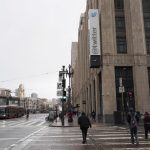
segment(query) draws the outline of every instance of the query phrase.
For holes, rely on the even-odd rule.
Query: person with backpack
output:
[[[131,137],[131,141],[133,145],[134,144],[136,143],[138,146],[139,142],[137,133],[138,131],[138,120],[139,120],[136,113],[132,110],[134,109],[130,109],[130,111],[127,116],[127,121],[129,125]]]
[[[145,139],[148,139],[148,133],[150,133],[150,114],[147,112],[145,112],[143,122],[144,120],[144,125],[145,135]]]

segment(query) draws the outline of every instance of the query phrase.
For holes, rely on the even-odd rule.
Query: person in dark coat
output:
[[[26,113],[26,117],[28,120],[29,116],[29,112],[30,113],[29,109],[27,109]]]
[[[94,110],[91,112],[91,114],[92,120],[95,121],[96,114]]]
[[[89,126],[91,129],[91,124],[89,119],[85,114],[83,111],[81,115],[78,119],[78,123],[80,126],[80,128],[82,132],[83,142],[82,141],[83,145],[86,141],[87,133]]]
[[[148,139],[148,131],[150,134],[150,114],[147,112],[145,112],[143,122],[144,120],[144,124],[145,134],[145,139]]]
[[[130,109],[130,111],[127,116],[127,121],[129,125],[131,137],[131,141],[133,145],[136,141],[137,146],[139,144],[137,132],[138,132],[138,120],[139,120],[136,113],[135,113],[133,109]]]

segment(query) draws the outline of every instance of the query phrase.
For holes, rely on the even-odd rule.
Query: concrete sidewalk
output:
[[[62,123],[60,118],[59,117],[55,120],[48,126],[53,127],[79,127],[78,122],[78,116],[74,115],[76,116],[73,116],[73,122],[68,122],[68,117],[66,116],[64,116],[64,126],[62,126]],[[108,125],[110,124],[107,124],[95,122],[90,119],[92,126],[93,127],[97,127],[108,126],[112,126],[112,124]]]
[[[64,116],[64,126],[62,126],[62,123],[60,118],[59,117],[55,120],[52,122],[53,123],[49,125],[52,127],[78,127],[78,117],[77,116],[73,116],[73,122],[68,122],[68,117],[66,116]]]

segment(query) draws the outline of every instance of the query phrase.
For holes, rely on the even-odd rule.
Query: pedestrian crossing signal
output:
[[[63,91],[63,96],[66,96],[66,91]]]
[[[66,84],[66,82],[64,78],[62,81],[62,87],[65,88]]]
[[[62,102],[66,102],[66,98],[62,98],[61,100]]]

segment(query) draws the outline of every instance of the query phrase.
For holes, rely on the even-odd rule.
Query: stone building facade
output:
[[[78,44],[77,48],[76,59],[74,59],[74,64],[73,69],[74,71],[72,87],[72,98],[75,103],[80,105],[80,110],[84,111],[89,115],[94,109],[97,115],[97,119],[98,119],[104,122],[113,122],[115,117],[120,116],[121,120],[131,107],[132,108],[143,113],[146,111],[150,111],[150,1],[148,0],[87,0],[86,11],[81,15],[80,20],[78,34]],[[89,53],[89,44],[88,21],[88,13],[90,9],[94,9],[98,10],[99,14],[100,44],[101,49],[100,62],[100,66],[97,68],[90,68]]]

